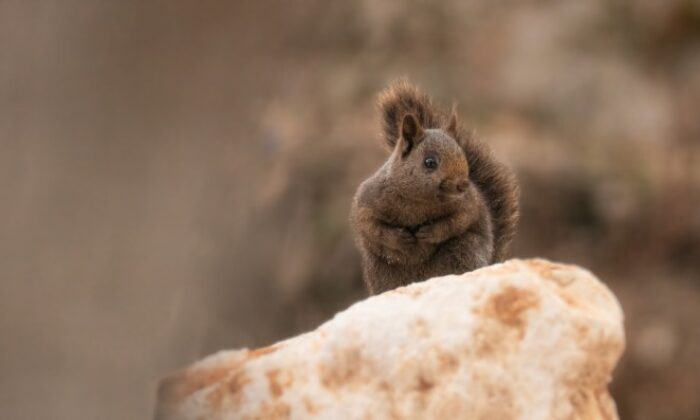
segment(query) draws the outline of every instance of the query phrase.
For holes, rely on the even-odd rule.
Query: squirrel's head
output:
[[[411,113],[404,114],[399,126],[399,131],[390,162],[390,170],[393,181],[398,184],[401,191],[406,194],[408,198],[418,201],[450,201],[461,198],[468,190],[470,185],[469,174],[469,166],[464,152],[455,139],[457,126],[457,118],[454,110],[445,127],[424,129],[416,116]]]

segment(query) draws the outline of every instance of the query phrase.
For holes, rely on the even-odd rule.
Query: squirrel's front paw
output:
[[[386,233],[382,254],[390,264],[401,263],[405,263],[410,257],[411,251],[416,242],[416,238],[406,229],[397,227],[389,229]]]
[[[444,233],[444,229],[441,229],[439,225],[435,224],[427,224],[422,226],[416,231],[415,236],[418,241],[429,243],[439,243],[447,239],[446,235]]]
[[[393,248],[403,249],[406,246],[412,244],[416,242],[416,238],[411,234],[411,232],[404,228],[400,228],[391,228],[388,232],[387,238],[389,245]]]
[[[390,264],[401,264],[406,262],[409,258],[409,254],[405,250],[389,248],[390,247],[384,247],[381,251],[382,257]]]

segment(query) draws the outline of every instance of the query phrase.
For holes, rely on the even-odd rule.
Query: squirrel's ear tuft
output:
[[[404,79],[401,79],[391,84],[389,87],[379,94],[378,100],[378,104],[381,115],[383,136],[386,143],[389,148],[393,149],[400,137],[404,117],[408,114],[413,114],[419,125],[425,128],[438,128],[438,120],[430,100],[427,96],[422,93],[413,85]]]
[[[456,108],[458,107],[454,103],[453,105],[446,129],[447,133],[451,135],[455,139],[459,137],[458,132],[458,117]]]
[[[407,155],[411,150],[414,147],[420,142],[424,133],[421,124],[413,114],[409,113],[404,116],[401,124],[399,144],[402,149],[402,155]]]

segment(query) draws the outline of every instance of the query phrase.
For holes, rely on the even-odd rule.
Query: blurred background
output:
[[[615,376],[613,391],[622,419],[700,419],[700,11],[699,0],[473,1],[153,1],[64,0],[60,2],[0,0],[0,406],[6,419],[100,419],[149,418],[159,377],[219,349],[261,346],[312,328],[365,295],[347,220],[350,200],[359,182],[375,170],[387,156],[380,143],[374,95],[394,77],[407,76],[446,106],[457,100],[462,118],[516,171],[522,184],[522,219],[512,254],[582,264],[603,279],[619,297],[625,310],[629,345]]]

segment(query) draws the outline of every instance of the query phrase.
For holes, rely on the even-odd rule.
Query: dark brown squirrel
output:
[[[404,80],[392,84],[379,95],[379,107],[382,119],[384,140],[392,151],[388,159],[379,170],[359,186],[351,207],[350,220],[363,261],[363,277],[370,293],[375,294],[404,285],[437,276],[463,273],[503,260],[514,234],[518,218],[519,186],[512,171],[493,157],[488,148],[461,127],[454,106],[449,114],[433,105],[429,97]]]

